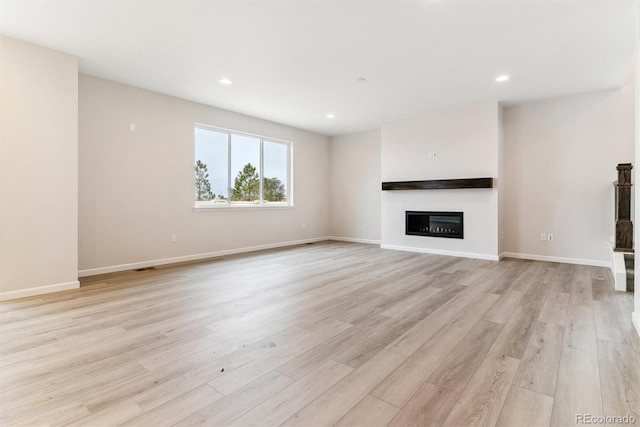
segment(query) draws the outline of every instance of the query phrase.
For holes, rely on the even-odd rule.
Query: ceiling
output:
[[[636,0],[414,0],[170,0],[0,0],[0,33],[78,56],[80,72],[329,135],[336,135],[377,128],[385,122],[464,105],[496,100],[511,102],[618,87],[622,85],[630,69],[638,38],[638,13]],[[509,73],[510,81],[498,84],[494,79],[501,73]],[[234,83],[226,87],[218,81],[228,77]]]

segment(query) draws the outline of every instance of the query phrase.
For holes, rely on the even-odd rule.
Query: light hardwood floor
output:
[[[613,292],[609,272],[604,268],[515,260],[495,262],[383,250],[371,245],[326,242],[168,267],[87,278],[79,290],[0,303],[0,391],[0,425],[166,426],[216,425],[461,426],[513,426],[576,425],[576,414],[634,415],[640,426],[640,340],[632,328],[629,310],[632,294]]]

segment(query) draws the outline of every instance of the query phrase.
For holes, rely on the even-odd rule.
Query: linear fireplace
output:
[[[405,223],[406,231],[406,235],[413,235],[452,238],[463,239],[463,212],[434,212],[412,211],[406,211],[406,219]]]

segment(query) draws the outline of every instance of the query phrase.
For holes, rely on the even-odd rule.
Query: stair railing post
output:
[[[633,252],[633,224],[631,220],[631,196],[632,192],[631,171],[633,167],[631,163],[622,163],[617,165],[618,179],[614,184],[615,188],[615,215],[616,219],[615,232],[615,251],[622,252]]]

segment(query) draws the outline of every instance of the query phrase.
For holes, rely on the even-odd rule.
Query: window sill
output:
[[[237,210],[246,211],[276,210],[291,210],[295,208],[293,205],[284,205],[276,206],[264,205],[260,206],[240,205],[232,206],[234,205],[221,205],[219,206],[194,206],[193,209],[194,212],[219,211],[239,211]]]

